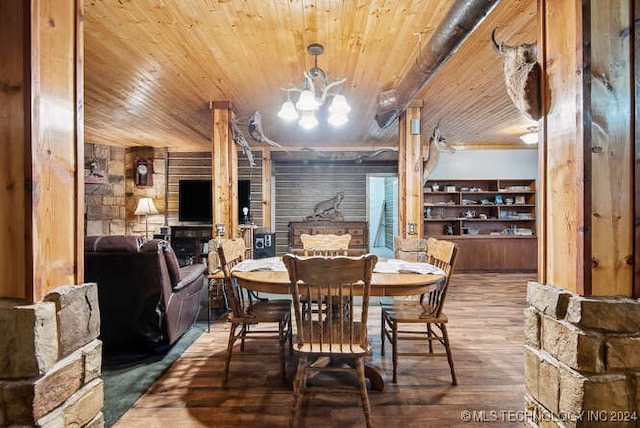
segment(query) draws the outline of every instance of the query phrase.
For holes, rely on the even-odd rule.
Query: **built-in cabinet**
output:
[[[515,271],[520,270],[533,271],[537,269],[536,220],[536,198],[535,179],[492,179],[490,180],[430,180],[425,184],[423,198],[424,202],[423,213],[425,235],[457,242],[460,248],[456,270]]]

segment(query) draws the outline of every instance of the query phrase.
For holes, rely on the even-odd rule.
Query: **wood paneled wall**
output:
[[[169,152],[168,157],[167,213],[167,220],[169,225],[182,225],[197,224],[190,222],[182,222],[178,221],[179,189],[179,181],[186,179],[202,179],[207,180],[211,179],[211,152]],[[258,225],[262,225],[263,214],[262,209],[262,159],[259,152],[254,152],[256,167],[251,167],[245,156],[240,153],[238,157],[238,180],[251,180],[251,197],[250,210],[253,214],[253,220]]]
[[[366,220],[366,174],[381,173],[397,173],[398,168],[396,162],[386,163],[359,164],[349,163],[328,163],[274,162],[273,166],[275,186],[275,214],[276,254],[284,254],[288,248],[288,225],[290,221],[303,221],[305,217],[313,213],[315,205],[319,202],[333,197],[340,191],[344,192],[344,199],[337,209],[342,212],[345,221],[361,221]]]

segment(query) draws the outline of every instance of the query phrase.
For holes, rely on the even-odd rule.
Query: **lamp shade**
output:
[[[341,94],[336,94],[338,95],[334,95],[331,105],[329,107],[329,112],[332,114],[340,114],[345,115],[350,112],[351,109],[346,100],[345,96]]]
[[[316,110],[319,106],[312,91],[308,89],[304,89],[301,93],[298,102],[296,103],[296,107],[303,112]]]
[[[144,197],[139,199],[137,207],[133,215],[140,215],[159,214],[153,202],[152,198]]]
[[[283,119],[289,121],[298,119],[299,115],[295,108],[293,102],[287,99],[283,104],[279,112],[278,111],[278,116]]]
[[[303,111],[301,117],[299,121],[299,125],[305,129],[311,129],[318,125],[318,121],[315,116],[313,112],[314,111]]]
[[[346,115],[341,113],[333,113],[327,118],[328,123],[334,126],[340,126],[348,122],[348,119]]]

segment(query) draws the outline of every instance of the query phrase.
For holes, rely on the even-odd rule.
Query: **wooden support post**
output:
[[[238,178],[237,167],[237,153],[230,133],[231,107],[229,102],[214,102],[212,107],[212,169],[213,213],[213,226],[212,236],[215,236],[215,225],[220,223],[225,225],[227,237],[234,237],[239,235],[237,182]]]
[[[4,136],[0,148],[0,224],[2,230],[0,244],[0,297],[39,301],[49,291],[63,284],[83,283],[84,201],[83,81],[82,67],[83,1],[59,2],[52,0],[38,0],[27,2],[20,0],[1,1],[0,49],[3,65],[1,69],[4,88],[0,93],[0,117],[7,119],[0,122],[0,134]]]
[[[422,102],[411,105],[399,118],[398,157],[399,195],[398,214],[399,220],[398,233],[402,238],[413,237],[423,237],[423,199],[422,182],[423,160],[423,150],[421,142],[421,134],[411,134],[412,120],[421,120],[421,112]],[[410,231],[410,224],[414,230]]]
[[[540,17],[543,30],[544,74],[548,79],[547,102],[550,110],[544,121],[544,149],[543,179],[545,187],[544,216],[542,234],[545,255],[542,281],[563,287],[582,295],[631,296],[633,291],[634,230],[633,197],[634,182],[633,161],[633,122],[634,100],[630,91],[633,84],[633,52],[629,29],[633,27],[631,0],[617,0],[602,8],[600,3],[545,0],[544,14]]]

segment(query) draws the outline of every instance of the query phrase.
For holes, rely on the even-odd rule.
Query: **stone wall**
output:
[[[528,425],[535,427],[577,427],[600,426],[635,427],[640,426],[640,301],[627,298],[583,297],[557,287],[532,282],[528,284],[527,299],[530,306],[525,312],[525,372]]]
[[[152,197],[159,214],[149,216],[149,239],[155,233],[159,233],[160,226],[166,225],[165,215],[166,171],[164,149],[142,148],[137,147],[127,149],[120,147],[92,144],[86,143],[85,148],[85,236],[128,234],[144,236],[145,232],[145,217],[133,215],[140,197]],[[153,159],[153,186],[135,186],[133,169],[135,157],[140,155],[141,149],[146,156]]]
[[[0,323],[3,327],[0,337],[0,426],[75,427],[102,427],[104,423],[102,411],[104,396],[101,376],[102,344],[98,339],[100,319],[96,284],[90,283],[78,286],[62,286],[49,293],[42,302],[28,304],[14,300],[0,299]]]
[[[125,234],[126,226],[125,191],[125,148],[93,144],[85,144],[85,236]]]

